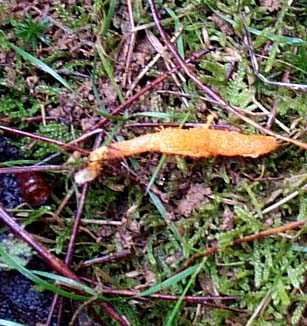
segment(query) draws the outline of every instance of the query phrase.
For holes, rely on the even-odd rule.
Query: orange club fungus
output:
[[[91,152],[88,159],[88,166],[74,174],[76,183],[80,185],[93,180],[98,176],[100,169],[100,165],[105,161],[130,156],[147,152],[158,152],[166,154],[187,156],[197,158],[216,156],[228,156],[226,157],[238,156],[255,158],[275,150],[278,146],[277,140],[273,137],[260,135],[247,135],[234,131],[230,131],[209,129],[205,127],[198,127],[190,129],[168,128],[155,133],[150,133],[128,140],[107,146],[103,146]]]

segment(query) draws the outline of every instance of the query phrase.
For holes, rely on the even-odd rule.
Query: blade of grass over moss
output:
[[[28,217],[22,220],[22,225],[25,227],[30,224],[36,221],[41,217],[47,214],[50,214],[50,207],[46,207],[42,206],[34,211],[33,210],[29,210],[29,214]],[[24,213],[24,210],[23,211]]]
[[[124,98],[118,85],[115,80],[113,72],[113,67],[111,66],[111,62],[107,59],[101,42],[100,39],[98,39],[96,44],[96,48],[102,64],[107,75],[117,95],[117,96],[121,103],[125,102],[124,101]]]
[[[162,119],[171,119],[178,118],[178,114],[169,113],[165,112],[151,112],[148,111],[144,112],[139,112],[135,113],[132,115],[133,117],[142,116],[157,118]]]
[[[176,303],[166,323],[166,326],[172,326],[175,318],[177,315],[184,298],[188,291],[191,287],[195,281],[196,278],[198,274],[201,270],[203,266],[207,259],[207,257],[205,257],[200,264],[192,266],[195,269],[193,274],[191,273],[192,274],[190,279],[184,289],[179,299]]]
[[[58,281],[72,287],[77,288],[89,294],[89,295],[96,296],[97,294],[97,292],[91,288],[87,286],[69,278],[62,276],[54,274],[47,272],[32,270],[32,272],[33,274],[45,277],[55,281]]]
[[[171,9],[170,8],[166,8],[167,11],[170,16],[174,19],[175,25],[175,32],[177,33],[181,32],[183,27],[178,17],[175,12]],[[185,58],[185,54],[183,42],[183,39],[181,35],[180,34],[176,40],[177,49],[182,58]]]
[[[99,94],[99,92],[96,83],[96,75],[97,61],[97,57],[95,54],[94,60],[92,74],[92,85],[93,93],[97,102],[99,106],[100,111],[95,110],[98,114],[107,119],[115,121],[123,121],[128,119],[124,116],[115,116],[108,113],[107,109],[104,104]]]
[[[169,223],[169,219],[167,215],[167,212],[163,204],[159,198],[152,192],[149,189],[148,193],[153,203],[159,212],[161,216],[165,222],[171,230],[176,240],[180,243],[182,242],[182,238],[178,231],[176,227],[173,223]]]
[[[15,322],[2,319],[0,319],[0,326],[25,326],[27,325],[23,324]]]
[[[155,293],[159,292],[165,288],[173,286],[179,282],[186,279],[188,277],[193,274],[198,270],[199,266],[199,264],[192,266],[183,271],[179,273],[160,283],[153,286],[139,294],[138,297],[142,297],[154,294]]]
[[[10,44],[11,48],[13,49],[20,55],[31,63],[52,76],[65,87],[71,91],[73,91],[73,90],[65,79],[62,78],[57,72],[47,65],[42,61],[25,51],[21,48],[11,43]]]
[[[299,38],[293,37],[283,36],[278,37],[281,43],[292,45],[305,46],[307,45],[307,42]],[[248,28],[251,33],[257,36],[261,34],[263,32],[254,28]],[[277,36],[274,34],[270,34],[267,36],[269,40],[274,41],[276,40]]]
[[[166,160],[167,156],[167,154],[163,154],[160,159],[160,160],[153,173],[146,188],[146,195],[149,192],[156,179],[162,168]]]
[[[116,0],[110,0],[109,4],[109,8],[106,16],[104,22],[103,28],[101,34],[101,36],[105,36],[107,33],[110,27],[110,24],[114,15],[114,12],[116,4]]]
[[[52,292],[71,299],[85,301],[89,299],[90,297],[75,294],[71,292],[66,291],[42,279],[37,276],[30,270],[29,270],[21,265],[7,253],[3,246],[0,246],[0,254],[9,266],[10,266],[18,271],[27,278],[29,279],[43,288]]]
[[[166,160],[167,156],[166,154],[163,154],[160,159],[159,163],[155,169],[155,170],[146,188],[146,194],[147,194],[153,184],[154,183]],[[189,113],[186,113],[179,126],[179,128],[182,128],[188,119],[190,115]],[[153,111],[152,113],[154,113]],[[159,113],[158,111],[157,113]],[[166,112],[165,114],[167,114]]]
[[[111,131],[108,135],[104,140],[102,144],[104,146],[108,146],[111,142],[119,130],[121,128],[122,124],[121,122],[117,122],[117,124],[115,124]]]
[[[179,232],[174,223],[170,223],[167,212],[163,204],[159,198],[151,191],[149,189],[148,193],[153,203],[159,212],[161,216],[165,222],[167,226],[173,234],[174,235],[174,239],[177,243],[180,248],[182,249],[184,257],[188,255],[189,250],[189,246],[188,243],[185,238],[181,236]]]

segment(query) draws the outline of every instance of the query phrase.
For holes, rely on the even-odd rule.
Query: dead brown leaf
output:
[[[231,25],[224,20],[218,16],[214,14],[209,18],[220,28],[220,29],[228,35],[233,35],[234,33],[234,31]]]
[[[180,214],[186,217],[189,217],[194,209],[200,206],[209,201],[208,197],[207,196],[212,194],[211,188],[207,186],[204,184],[192,184],[190,188],[187,193],[186,197],[182,199],[179,201],[178,210],[179,214]]]
[[[279,9],[281,6],[281,1],[279,0],[260,0],[261,7],[262,6],[266,7],[267,10],[271,12],[272,12]]]
[[[220,227],[222,231],[228,231],[232,229],[233,228],[234,218],[234,214],[233,212],[229,210],[225,210],[223,214],[223,219]]]

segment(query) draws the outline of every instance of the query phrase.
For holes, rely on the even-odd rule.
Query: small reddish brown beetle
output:
[[[50,195],[51,191],[51,187],[49,187],[43,177],[39,173],[35,172],[24,172],[22,173],[17,173],[16,178],[19,185],[21,194],[25,201],[31,206],[36,207],[41,205],[46,202]]]

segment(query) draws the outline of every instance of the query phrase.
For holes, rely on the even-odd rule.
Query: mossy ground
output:
[[[170,301],[128,301],[121,297],[113,298],[114,307],[134,325],[294,325],[307,323],[304,317],[306,303],[306,230],[295,231],[231,247],[234,239],[306,218],[307,210],[306,189],[306,151],[292,145],[283,144],[276,152],[258,159],[230,158],[195,159],[167,157],[157,176],[153,178],[161,156],[153,153],[125,160],[106,163],[100,178],[91,184],[84,211],[84,222],[80,231],[73,261],[76,265],[86,260],[127,249],[132,250],[134,257],[87,268],[87,275],[103,284],[119,289],[145,289],[169,279],[171,283],[160,292],[180,295],[186,290],[189,295],[233,295],[239,297],[228,307],[246,310],[242,314],[185,303],[178,307]],[[127,53],[131,29],[126,1],[91,1],[62,3],[0,2],[0,120],[10,119],[10,126],[67,142],[74,139],[127,98],[130,86],[161,45],[153,36],[159,37],[146,2],[135,1],[133,5],[133,22],[140,29],[136,32],[131,63],[126,71]],[[276,115],[271,129],[306,142],[306,94],[266,84],[254,75],[244,41],[244,32],[238,11],[237,2],[233,0],[213,1],[196,1],[156,2],[162,23],[169,35],[179,34],[175,43],[180,53],[186,57],[210,45],[216,48],[192,66],[197,75],[231,104],[239,107],[258,123],[266,125],[276,105]],[[240,7],[251,30],[260,71],[269,79],[279,81],[288,76],[291,82],[306,84],[306,45],[307,11],[304,1],[265,1],[243,0]],[[204,122],[210,113],[218,113],[218,124],[238,127],[245,133],[258,133],[255,129],[229,113],[224,108],[205,100],[204,96],[189,79],[180,79],[179,83],[169,78],[128,108],[124,114],[125,120],[111,121],[104,129],[104,138],[119,141],[152,131],[141,127],[127,128],[132,123]],[[64,226],[51,223],[41,235],[53,241],[48,247],[60,256],[65,254],[78,199],[77,188],[59,216],[65,220]],[[51,199],[45,207],[30,211],[27,206],[16,208],[15,215],[26,211],[29,220],[52,216],[73,184],[70,175],[49,173],[48,178],[56,181]],[[64,165],[70,154],[54,146],[16,137],[10,140],[21,147],[25,159],[41,160],[54,153],[60,153],[52,163]],[[217,243],[222,247],[217,253],[204,259],[198,273],[179,281],[173,279],[174,272],[195,253],[200,252]],[[9,44],[14,44],[50,66],[68,82],[72,91],[14,51]],[[165,61],[161,57],[136,85],[136,91],[166,70]],[[47,118],[40,122],[28,122],[22,119],[41,115]],[[282,204],[277,203],[297,191],[297,195]],[[150,180],[154,184],[150,192],[146,192],[146,186]],[[96,306],[98,314],[112,324]],[[82,145],[91,149],[92,140]],[[275,203],[275,210],[264,210]]]

